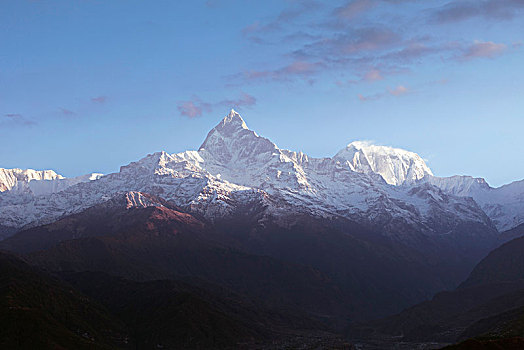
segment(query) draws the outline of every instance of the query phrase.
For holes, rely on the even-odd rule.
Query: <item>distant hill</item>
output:
[[[523,345],[524,327],[524,238],[520,237],[506,243],[493,251],[476,266],[468,278],[454,291],[438,293],[433,299],[407,309],[396,315],[380,320],[353,325],[349,332],[352,340],[365,342],[374,338],[380,338],[389,343],[398,342],[454,342],[474,338],[449,348],[456,349],[474,349],[477,345],[479,349],[518,348]]]
[[[10,254],[0,253],[0,349],[110,349],[124,347],[128,334],[123,322],[109,313],[104,307],[88,298],[68,285],[32,267]]]

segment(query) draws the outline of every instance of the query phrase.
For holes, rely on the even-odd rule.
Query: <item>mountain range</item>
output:
[[[415,153],[383,146],[370,145],[364,142],[352,142],[332,158],[312,158],[303,153],[281,149],[269,140],[249,129],[239,114],[232,110],[209,134],[198,150],[172,154],[163,151],[149,155],[136,162],[121,167],[119,172],[106,175],[93,174],[67,179],[50,170],[41,171],[12,169],[0,169],[0,198],[1,218],[4,231],[12,231],[53,221],[67,214],[75,213],[106,200],[117,193],[132,191],[144,192],[159,196],[210,220],[231,217],[244,207],[257,205],[265,208],[261,220],[276,220],[285,225],[290,213],[301,213],[326,218],[343,217],[365,225],[377,227],[392,235],[407,235],[410,230],[436,236],[449,233],[459,222],[477,224],[503,231],[513,228],[524,222],[524,180],[493,189],[482,179],[465,176],[435,177],[422,158]]]
[[[452,310],[454,304],[463,304],[463,313],[503,294],[520,290],[520,281],[495,281],[497,273],[477,273],[481,260],[500,245],[524,234],[524,179],[493,189],[483,179],[466,176],[437,177],[417,153],[360,141],[350,143],[331,158],[313,158],[301,152],[285,150],[249,129],[238,113],[232,110],[208,135],[198,150],[177,153],[157,152],[122,167],[119,172],[104,175],[95,173],[68,179],[51,170],[0,169],[0,247],[70,287],[93,302],[93,310],[105,307],[111,336],[101,336],[103,346],[126,348],[122,338],[146,350],[161,343],[168,348],[222,348],[277,340],[283,347],[298,342],[346,347],[336,334],[348,333],[355,339],[367,339],[370,331],[388,340],[412,332],[404,340],[453,342],[460,339],[464,328],[477,319],[466,315],[450,329],[439,332],[419,329],[428,322],[420,320],[417,303],[430,302],[436,293],[448,290],[457,297],[443,308]],[[212,322],[226,322],[211,337],[199,327],[183,328],[188,337],[171,338],[169,324],[182,325],[185,315],[177,306],[156,327],[167,331],[132,332],[133,327],[143,327],[152,316],[144,309],[160,307],[152,298],[140,303],[140,318],[129,323],[126,316],[136,311],[137,296],[157,288],[161,297],[178,299],[169,289],[192,295],[191,299],[201,312],[194,322],[213,330]],[[134,291],[121,300],[103,289],[91,288],[90,279],[110,288],[130,288]],[[441,331],[452,315],[447,314],[429,325]],[[405,319],[416,320],[413,327],[399,328]],[[475,294],[475,304],[459,301]],[[476,282],[490,283],[484,290]],[[72,330],[60,328],[63,335]]]
[[[378,348],[388,348],[387,344],[394,342],[415,343],[433,342],[445,344],[460,341],[464,342],[449,348],[456,349],[521,349],[524,345],[524,260],[523,256],[524,246],[524,237],[518,237],[491,251],[473,270],[468,278],[455,289],[438,293],[431,299],[406,309],[395,315],[378,320],[354,324],[349,328],[350,336],[354,341],[374,344]]]

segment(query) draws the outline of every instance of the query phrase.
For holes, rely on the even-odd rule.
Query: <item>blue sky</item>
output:
[[[524,0],[447,1],[415,0],[292,1],[216,0],[203,1],[73,0],[3,0],[0,7],[0,167],[51,168],[69,177],[95,171],[106,173],[116,171],[123,165],[159,150],[175,152],[198,148],[209,130],[233,107],[240,111],[250,128],[274,141],[279,147],[303,151],[313,156],[332,156],[352,140],[365,140],[415,151],[425,158],[436,176],[463,174],[485,177],[492,186],[524,178]]]

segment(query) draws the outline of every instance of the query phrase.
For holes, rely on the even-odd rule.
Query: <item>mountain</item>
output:
[[[349,348],[342,339],[324,330],[324,326],[302,314],[268,308],[262,304],[221,287],[196,281],[161,280],[144,282],[136,282],[97,272],[69,272],[54,276],[44,272],[9,254],[0,252],[0,295],[0,346],[4,349],[159,349],[217,349],[254,348],[265,349],[267,344],[282,346],[314,348],[320,346],[336,349]]]
[[[470,325],[462,334],[462,338],[474,338],[456,346],[457,349],[464,348],[469,344],[479,343],[484,346],[489,345],[493,346],[499,344],[499,348],[522,348],[524,344],[524,290],[521,289],[513,293],[506,294],[494,300],[495,307],[490,315],[481,319]],[[474,288],[480,289],[493,284],[518,285],[524,283],[524,262],[522,258],[524,251],[524,238],[520,237],[512,240],[494,250],[476,266],[466,281],[461,284],[456,291],[460,291]]]
[[[453,176],[448,178],[436,177],[426,177],[422,180],[438,187],[447,193],[473,198],[490,218],[500,232],[506,231],[514,228],[524,223],[524,180],[516,181],[506,185],[496,188],[489,186],[485,180],[481,178],[475,178],[468,176]]]
[[[343,217],[368,225],[382,228],[395,236],[409,230],[437,236],[452,231],[457,222],[494,226],[500,231],[508,230],[524,222],[524,180],[493,189],[482,179],[460,176],[445,178],[435,177],[420,156],[414,153],[389,147],[372,145],[364,142],[352,142],[332,158],[313,158],[303,154],[278,148],[274,143],[250,130],[239,114],[232,110],[209,134],[199,150],[172,154],[160,151],[121,168],[120,172],[107,175],[93,174],[67,179],[51,171],[3,169],[0,178],[3,190],[0,194],[0,224],[4,237],[23,227],[51,222],[62,216],[83,210],[100,202],[118,192],[139,191],[161,196],[210,219],[233,215],[241,207],[261,205],[267,208],[267,217],[285,223],[291,213],[306,213],[320,217]]]
[[[388,348],[400,343],[409,343],[413,344],[436,343],[444,345],[482,335],[487,331],[480,328],[479,324],[485,323],[488,318],[500,318],[501,314],[524,307],[524,281],[513,281],[511,282],[489,283],[473,287],[463,288],[438,293],[431,299],[406,309],[400,313],[386,318],[365,323],[353,324],[349,329],[349,337],[354,343],[374,344],[381,345]],[[495,327],[498,323],[491,323],[490,327]]]
[[[89,260],[87,253],[97,251],[111,261],[114,250],[107,245],[121,229],[115,225],[139,220],[148,221],[147,215],[168,218],[169,225],[179,225],[169,219],[185,213],[202,223],[207,243],[212,232],[219,234],[221,245],[238,249],[236,259],[250,259],[254,256],[272,259],[268,264],[276,269],[279,263],[305,266],[320,272],[346,294],[342,297],[332,294],[335,299],[352,301],[345,303],[353,310],[345,316],[366,318],[382,316],[429,297],[439,290],[453,288],[464,279],[479,260],[499,243],[499,235],[491,220],[472,198],[452,194],[424,181],[430,171],[416,154],[377,146],[359,150],[374,167],[369,171],[355,171],[341,158],[345,151],[334,158],[312,158],[303,153],[284,150],[248,128],[238,113],[231,111],[208,135],[198,150],[172,154],[157,152],[122,167],[120,171],[43,195],[32,194],[23,196],[12,190],[0,193],[0,223],[9,234],[20,232],[2,245],[6,248],[25,253],[43,248],[41,263],[55,269],[63,269],[55,262],[65,253],[67,262],[74,266],[77,258],[82,269]],[[110,272],[129,278],[167,278],[161,265],[150,266],[144,251],[132,250],[131,256],[113,261],[125,265],[109,264]],[[113,212],[103,205],[127,195],[148,201],[152,197],[160,204],[154,208],[125,211],[108,219],[104,212]],[[404,174],[404,184],[397,186],[387,183],[377,171],[385,168],[384,162],[399,163],[394,173]],[[152,271],[127,271],[137,257]],[[118,239],[118,254],[125,253],[129,242]],[[206,264],[205,275],[220,276]],[[308,305],[314,297],[311,293],[304,305]],[[105,263],[93,261],[98,268]],[[316,281],[324,289],[325,282]],[[425,178],[416,180],[423,173]]]
[[[14,169],[8,169],[0,168],[0,208],[7,213],[0,222],[0,240],[13,234],[18,230],[18,226],[12,222],[9,218],[18,205],[25,203],[28,207],[26,210],[30,212],[39,211],[30,207],[36,205],[37,197],[44,201],[52,194],[63,190],[71,186],[84,182],[92,181],[100,178],[103,174],[94,173],[72,178],[66,178],[58,174],[52,170]]]
[[[28,183],[34,180],[39,181],[44,180],[48,180],[63,179],[64,177],[58,174],[52,170],[46,170],[38,171],[31,169],[21,170],[23,169],[8,169],[0,168],[0,192],[8,191],[14,188],[19,182],[24,183]]]
[[[428,183],[441,189],[444,193],[456,196],[473,198],[482,209],[490,218],[500,232],[506,231],[524,223],[524,180],[516,181],[506,185],[496,188],[491,187],[483,178],[474,178],[470,176],[462,176],[440,177],[434,176],[422,158],[415,153],[385,146],[373,145],[367,142],[357,141],[351,143],[344,149],[338,152],[334,158],[347,165],[351,170],[369,174],[374,173],[379,175],[389,184],[399,186],[411,186],[423,183]]]
[[[83,182],[91,181],[100,178],[104,174],[93,173],[72,178],[66,178],[52,170],[14,169],[8,169],[0,168],[0,192],[13,192],[18,195],[25,194],[30,194],[36,196],[49,194],[58,192],[76,184]]]
[[[193,216],[179,211],[168,203],[149,195],[134,194],[134,198],[142,198],[138,206],[128,206],[131,194],[125,194],[80,213],[69,216],[54,223],[20,232],[2,243],[2,248],[25,254],[26,258],[34,264],[51,271],[98,271],[139,281],[146,281],[158,279],[175,279],[183,277],[196,277],[269,302],[287,306],[293,305],[312,314],[340,316],[344,314],[345,297],[327,275],[311,267],[283,261],[268,256],[250,254],[226,242],[227,235],[222,235]]]
[[[35,264],[51,271],[99,271],[139,281],[194,276],[282,307],[292,306],[337,328],[354,319],[368,319],[398,312],[403,308],[430,297],[439,290],[453,288],[468,274],[471,268],[482,256],[487,243],[480,235],[474,235],[475,240],[454,240],[452,235],[445,236],[447,240],[419,237],[419,249],[345,219],[334,220],[305,215],[294,217],[295,222],[282,227],[278,222],[261,221],[266,209],[262,207],[252,207],[233,218],[210,221],[204,217],[185,212],[174,204],[153,195],[137,192],[119,194],[79,213],[69,215],[52,223],[23,230],[0,243],[0,248],[23,254]]]
[[[125,344],[126,332],[123,323],[111,315],[99,304],[87,298],[81,293],[72,289],[69,285],[40,271],[12,255],[0,252],[0,334],[0,347],[5,349],[116,349]]]
[[[439,342],[443,344],[459,341],[465,341],[449,349],[488,348],[518,348],[523,345],[524,326],[524,239],[521,237],[508,242],[492,251],[475,267],[468,278],[455,290],[438,293],[432,299],[409,308],[396,315],[380,320],[357,324],[350,326],[350,336],[355,342],[372,343],[381,342],[390,346],[398,342],[409,343]]]
[[[520,307],[520,281],[492,279],[456,288],[484,256],[504,240],[519,235],[520,207],[523,193],[520,182],[494,189],[482,180],[465,177],[438,178],[416,153],[355,141],[331,158],[313,158],[301,152],[285,150],[250,129],[237,112],[231,111],[208,135],[198,150],[171,154],[159,151],[122,167],[115,173],[66,179],[53,172],[5,171],[4,189],[0,194],[0,248],[17,253],[34,265],[66,280],[108,309],[112,317],[123,320],[128,331],[152,320],[147,312],[133,324],[125,320],[138,310],[119,303],[111,288],[132,290],[127,302],[134,304],[145,298],[155,310],[164,305],[175,314],[189,310],[161,301],[180,298],[168,290],[191,291],[190,305],[203,312],[187,322],[190,330],[201,318],[225,325],[217,334],[223,345],[243,339],[249,342],[278,338],[274,334],[284,332],[286,343],[294,333],[301,340],[305,334],[319,331],[324,342],[351,323],[392,315],[388,319],[354,326],[351,331],[362,337],[378,335],[378,340],[403,339],[407,341],[456,341],[483,318],[491,318]],[[173,329],[159,324],[165,333],[149,329],[146,343],[184,344],[188,337],[168,338]],[[229,295],[234,303],[261,307],[252,320],[228,307],[212,309]],[[198,347],[215,343],[195,329]],[[108,285],[110,290],[92,288],[89,279]],[[158,289],[159,305],[145,297]],[[396,315],[399,311],[425,300],[431,300]],[[160,318],[178,324],[171,314]],[[272,332],[268,324],[281,324]],[[252,324],[246,329],[237,325]]]
[[[246,349],[303,348],[309,349],[318,348],[349,349],[349,345],[340,338],[323,330],[323,326],[300,313],[292,313],[288,311],[268,308],[253,300],[216,285],[202,284],[196,286],[185,281],[164,280],[143,282],[136,282],[96,272],[84,272],[80,273],[62,273],[60,277],[93,299],[98,301],[117,317],[123,320],[133,337],[134,346],[139,349],[233,349],[242,348]]]
[[[375,173],[381,175],[384,180],[389,184],[394,185],[411,184],[427,176],[433,176],[432,172],[421,157],[415,153],[391,147],[374,145],[368,142],[356,141],[349,144],[335,155],[334,159],[348,166],[351,170],[364,173]]]
[[[15,230],[54,221],[62,216],[81,211],[103,201],[117,193],[135,191],[153,194],[173,202],[180,207],[203,216],[210,220],[232,217],[249,207],[264,207],[264,213],[260,221],[275,221],[286,226],[295,214],[305,214],[323,218],[345,218],[382,231],[386,235],[408,240],[416,240],[413,235],[441,236],[457,231],[460,226],[483,226],[486,232],[494,231],[489,218],[475,202],[468,198],[449,194],[428,183],[415,183],[411,186],[392,186],[385,182],[379,174],[355,172],[339,160],[328,158],[312,158],[304,154],[280,149],[274,143],[250,130],[237,112],[231,111],[209,134],[198,151],[188,151],[171,155],[165,152],[155,153],[121,168],[120,172],[106,175],[94,181],[82,182],[59,191],[44,195],[20,196],[8,191],[0,196],[2,226]]]
[[[501,233],[501,239],[504,241],[508,241],[524,236],[524,223],[523,223],[509,230],[505,231]]]
[[[83,212],[65,217],[51,224],[32,228],[22,231],[0,243],[1,248],[7,250],[18,253],[27,253],[51,248],[63,241],[89,237],[109,235],[137,224],[143,219],[138,209],[154,208],[165,209],[175,209],[170,212],[174,223],[184,223],[192,230],[204,226],[201,222],[189,215],[178,212],[176,207],[157,197],[139,192],[127,192],[129,193],[118,194],[102,203],[87,209]]]
[[[465,287],[479,285],[494,282],[502,282],[520,280],[524,280],[524,237],[520,237],[506,243],[489,253],[473,270],[467,280],[462,283],[460,287]]]

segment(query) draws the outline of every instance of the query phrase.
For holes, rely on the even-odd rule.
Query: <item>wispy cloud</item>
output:
[[[16,113],[11,113],[9,114],[8,114],[3,115],[7,118],[9,118],[13,120],[20,119],[24,117],[20,114]]]
[[[368,71],[367,71],[363,78],[364,81],[375,81],[384,79],[380,70],[374,68]]]
[[[308,44],[300,49],[295,51],[295,55],[303,57],[326,57],[326,55],[333,55],[337,57],[362,54],[366,52],[384,50],[392,47],[402,42],[401,36],[390,28],[379,26],[360,28],[342,33],[338,33],[326,38]]]
[[[337,85],[353,85],[387,79],[392,74],[416,73],[415,66],[430,62],[467,61],[477,58],[493,58],[516,48],[487,40],[471,44],[471,39],[462,37],[468,33],[449,31],[450,35],[441,35],[431,23],[447,27],[458,21],[476,17],[505,20],[510,19],[524,12],[524,0],[455,0],[436,7],[431,3],[414,0],[346,0],[341,4],[293,1],[285,2],[290,5],[270,20],[258,20],[243,29],[243,36],[253,42],[268,45],[275,49],[270,61],[275,62],[274,58],[280,56],[282,61],[263,69],[258,68],[248,69],[228,77],[235,77],[227,83],[231,86],[239,86],[235,81],[243,83],[303,81],[307,82],[316,81],[320,75],[336,74]],[[388,19],[392,13],[396,16],[394,21]],[[407,15],[403,14],[401,6],[405,6]]]
[[[219,102],[218,104],[228,107],[234,107],[238,108],[245,107],[250,107],[255,105],[257,100],[254,96],[244,93],[242,93],[240,97],[236,99],[230,100],[224,100]]]
[[[379,81],[384,79],[384,71],[376,67],[373,67],[369,69],[364,71],[364,72],[359,79],[351,79],[347,81],[347,83],[352,84],[357,84],[363,82],[374,82]],[[336,84],[340,86],[344,86],[344,83],[340,81],[339,80]]]
[[[376,5],[376,0],[353,0],[348,2],[342,6],[335,9],[335,14],[340,17],[347,19],[352,19],[363,12],[368,10]]]
[[[409,93],[410,89],[403,85],[398,85],[398,86],[391,88],[389,88],[385,91],[370,95],[364,96],[366,95],[358,94],[357,96],[359,100],[363,102],[372,101],[378,100],[387,96],[394,96],[396,97],[404,95]]]
[[[242,31],[243,36],[249,40],[256,43],[265,43],[266,41],[261,38],[260,35],[266,35],[270,33],[282,30],[283,26],[288,25],[308,13],[317,10],[322,6],[322,2],[311,0],[306,0],[293,2],[292,6],[283,10],[273,19],[269,21],[262,21],[258,20],[243,28]]]
[[[202,116],[203,112],[207,112],[211,111],[211,104],[204,102],[200,101],[199,97],[195,97],[194,100],[187,101],[183,101],[179,102],[177,108],[181,116],[185,116],[189,118],[194,118]]]
[[[438,9],[433,14],[433,20],[438,23],[448,23],[466,20],[476,17],[481,17],[492,20],[508,20],[513,18],[520,12],[524,10],[524,1],[518,0],[464,0],[462,1],[452,1]]]
[[[457,45],[453,45],[452,43],[436,44],[431,44],[419,41],[412,41],[404,44],[398,48],[381,56],[380,59],[384,61],[392,61],[404,64],[409,64],[416,60],[418,60],[433,54],[442,54],[454,51],[457,49]]]
[[[291,43],[302,42],[308,42],[315,41],[321,39],[321,36],[317,34],[314,34],[303,31],[299,31],[286,35],[282,38],[282,42],[287,44]]]
[[[75,115],[77,114],[73,111],[68,109],[62,108],[60,108],[60,112],[65,116],[66,116],[70,117]]]
[[[219,107],[236,108],[251,107],[255,105],[257,101],[255,97],[243,92],[238,98],[234,99],[225,99],[214,103],[203,101],[197,96],[193,96],[191,100],[184,101],[180,101],[177,106],[180,115],[191,118],[201,117],[205,113],[211,112],[215,108]]]
[[[7,113],[9,114],[4,114],[4,116],[3,120],[0,124],[12,125],[31,126],[36,125],[36,122],[32,120],[28,119],[21,114],[17,113]]]
[[[409,91],[409,89],[402,85],[399,85],[394,88],[392,88],[388,89],[389,94],[390,94],[394,96],[399,96],[407,94]]]
[[[502,54],[507,49],[507,45],[502,43],[475,41],[473,44],[466,48],[463,53],[460,57],[460,59],[468,60],[476,58],[493,58]]]
[[[300,60],[296,60],[289,64],[273,70],[259,70],[245,71],[233,77],[234,79],[239,77],[248,82],[262,80],[284,81],[299,77],[308,79],[321,68],[323,67],[323,64],[319,62],[311,62]]]
[[[361,94],[358,94],[357,96],[360,101],[365,102],[370,101],[377,100],[381,98],[386,94],[382,93],[376,93],[378,94],[369,95],[365,96]]]
[[[373,83],[384,80],[391,76],[396,75],[408,73],[408,69],[391,66],[385,66],[381,65],[379,66],[364,67],[356,74],[358,79],[350,79],[346,82],[350,85],[353,85],[363,83]],[[340,81],[336,84],[339,86],[345,86],[346,84]]]
[[[103,104],[107,101],[107,97],[105,96],[98,96],[90,99],[91,102],[97,104]]]

